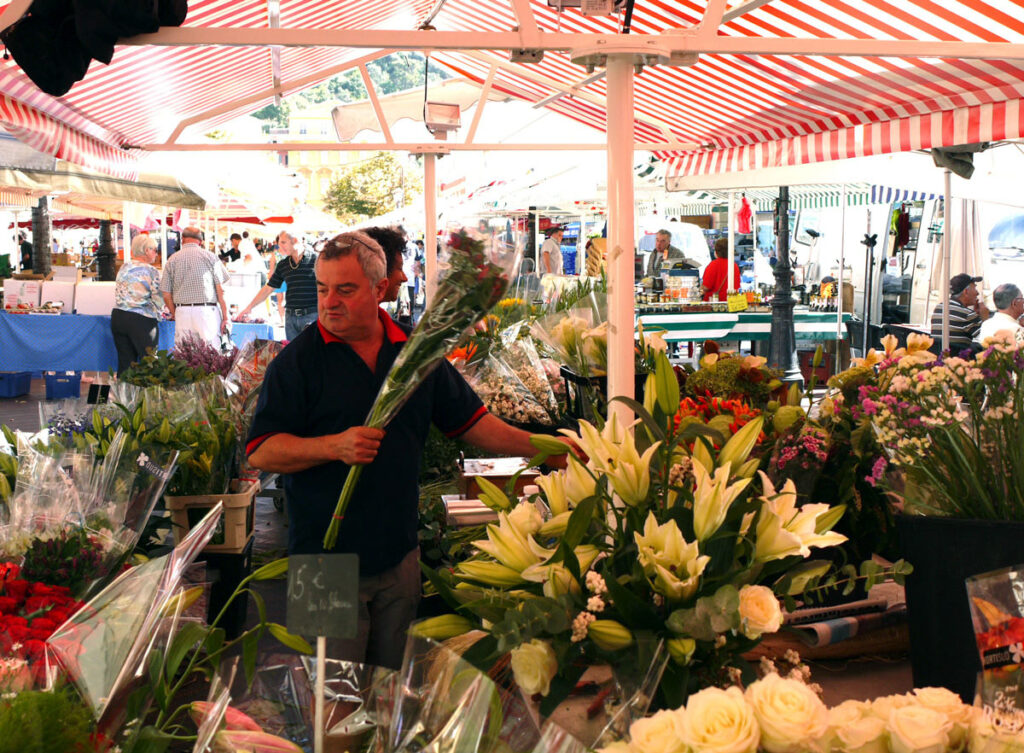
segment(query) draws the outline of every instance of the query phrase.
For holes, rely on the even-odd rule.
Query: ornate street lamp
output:
[[[775,290],[771,303],[772,313],[768,362],[770,366],[783,370],[783,381],[787,383],[802,383],[802,376],[796,354],[793,307],[795,303],[791,295],[791,271],[789,232],[789,187],[783,186],[779,190],[776,208],[777,261],[774,271],[776,281]]]

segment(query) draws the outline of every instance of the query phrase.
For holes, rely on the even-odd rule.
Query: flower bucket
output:
[[[965,578],[1000,568],[1024,563],[1024,522],[959,519],[902,514],[897,519],[902,555],[914,568],[906,583],[911,660],[915,687],[942,686],[958,693],[967,704],[973,701],[980,664],[965,585]]]

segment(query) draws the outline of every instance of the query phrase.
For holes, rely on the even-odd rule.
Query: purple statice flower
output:
[[[875,487],[882,477],[889,462],[884,457],[880,456],[873,462],[871,473],[864,478],[866,482],[873,487]]]

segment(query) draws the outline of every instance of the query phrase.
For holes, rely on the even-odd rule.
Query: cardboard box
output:
[[[77,285],[75,293],[75,303],[78,314],[89,315],[110,315],[115,303],[114,282],[82,282]]]
[[[75,283],[81,281],[82,277],[82,271],[79,267],[66,265],[61,267],[56,265],[52,267],[52,279],[55,281],[62,281]]]
[[[63,313],[73,313],[75,306],[75,299],[76,283],[72,281],[44,281],[42,284],[40,302],[42,304],[53,301],[60,301],[63,305]]]
[[[41,281],[33,280],[4,279],[4,308],[17,308],[20,303],[28,303],[32,308],[40,306],[41,294]]]

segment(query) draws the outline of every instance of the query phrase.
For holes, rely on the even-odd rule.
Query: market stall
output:
[[[0,346],[4,371],[105,371],[117,368],[117,355],[110,327],[110,316],[63,314],[57,315],[0,313]],[[273,328],[267,324],[233,323],[231,334],[232,342],[240,346],[253,339],[274,339]],[[162,321],[159,327],[159,349],[170,349],[174,343],[174,321]]]
[[[769,340],[772,315],[770,311],[751,311],[711,313],[658,313],[640,306],[638,310],[637,323],[649,332],[662,330],[665,341],[688,341],[719,340],[742,341],[765,341]],[[794,328],[798,345],[842,339],[847,338],[845,330],[837,334],[836,323],[836,314],[797,307],[794,311]],[[842,316],[844,322],[851,320],[851,314],[845,311]]]

